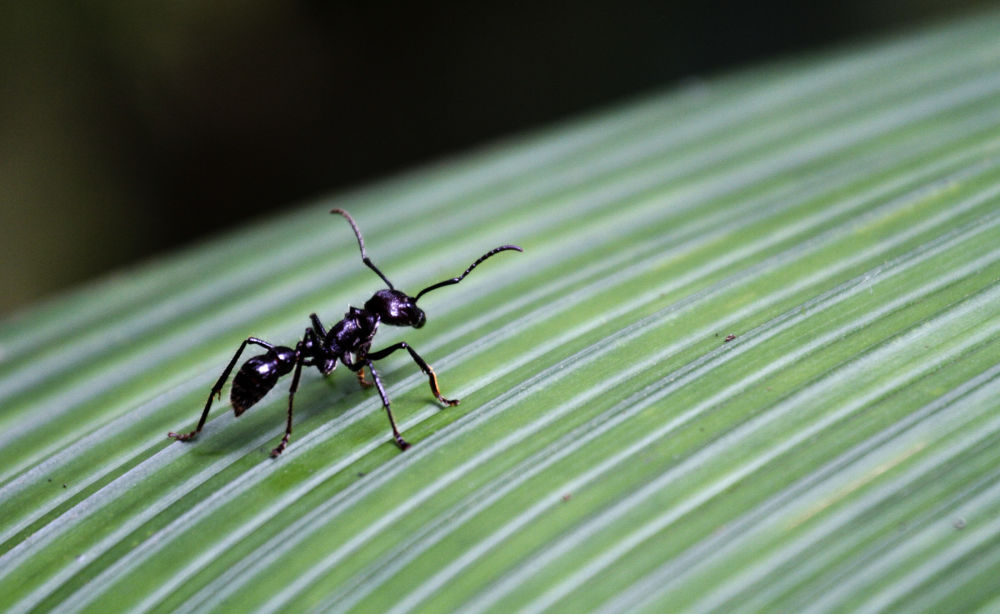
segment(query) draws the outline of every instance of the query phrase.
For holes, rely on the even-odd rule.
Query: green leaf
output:
[[[693,83],[298,210],[91,285],[5,322],[0,329],[0,607],[4,611],[491,611],[988,611],[1000,605],[1000,359],[1000,15],[992,14],[897,38]],[[491,258],[460,284],[426,295],[427,326],[419,330],[382,327],[375,348],[405,339],[435,367],[444,395],[463,399],[458,407],[440,408],[410,357],[398,352],[379,364],[402,430],[414,446],[403,453],[394,446],[379,398],[342,369],[325,379],[309,368],[298,387],[292,444],[276,461],[267,456],[283,432],[289,378],[238,421],[221,401],[195,442],[172,442],[165,432],[192,428],[214,381],[247,334],[294,345],[316,311],[329,326],[381,285],[361,263],[353,234],[331,207],[353,211],[373,258],[398,287],[412,291],[459,273],[486,249],[509,241],[526,249]]]

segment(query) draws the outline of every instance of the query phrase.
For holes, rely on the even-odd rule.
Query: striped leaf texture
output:
[[[1000,43],[1000,15],[994,14],[690,83],[275,217],[90,285],[4,322],[0,331],[0,610],[73,612],[756,612],[997,611],[1000,607]],[[267,456],[283,434],[290,376],[237,421],[228,405],[228,385],[197,440],[175,443],[165,433],[193,429],[212,385],[247,335],[294,346],[316,311],[329,327],[383,285],[361,262],[354,234],[333,206],[353,212],[372,257],[397,287],[411,292],[461,273],[479,254],[506,242],[525,248],[491,257],[461,282],[420,299],[429,321],[421,330],[382,327],[374,348],[406,340],[435,368],[443,394],[463,403],[442,408],[406,351],[378,363],[409,451],[394,446],[379,396],[342,367],[325,379],[311,367],[301,375],[291,445],[277,460]]]

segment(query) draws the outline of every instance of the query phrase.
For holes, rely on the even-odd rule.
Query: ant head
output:
[[[416,304],[416,299],[400,291],[392,289],[383,289],[375,293],[365,304],[364,310],[377,314],[382,322],[396,326],[409,326],[420,329],[426,322],[425,313]]]
[[[344,210],[335,207],[330,213],[342,215],[348,221],[356,236],[363,262],[385,282],[388,288],[377,292],[365,303],[365,310],[378,315],[380,320],[391,325],[402,326],[422,327],[426,320],[425,314],[416,304],[421,296],[436,289],[458,283],[482,262],[498,253],[509,250],[521,252],[521,248],[515,245],[504,245],[494,248],[477,259],[460,275],[434,284],[420,291],[413,297],[396,290],[389,280],[368,256],[360,230],[351,216]]]

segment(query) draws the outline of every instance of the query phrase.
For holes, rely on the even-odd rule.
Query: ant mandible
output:
[[[238,417],[262,398],[277,382],[280,377],[294,372],[289,392],[286,430],[280,443],[270,454],[276,458],[287,446],[292,431],[293,399],[299,383],[302,367],[315,366],[325,376],[331,373],[339,361],[356,374],[360,385],[366,388],[374,385],[377,389],[388,417],[396,444],[404,451],[409,446],[397,429],[388,397],[373,363],[401,349],[405,349],[428,378],[431,390],[436,398],[447,406],[457,405],[460,401],[445,398],[440,392],[435,372],[415,350],[404,341],[375,352],[369,352],[380,321],[395,326],[423,327],[426,320],[425,314],[416,304],[420,297],[433,290],[458,283],[487,258],[506,250],[524,251],[516,245],[502,245],[489,251],[476,260],[459,276],[433,284],[412,297],[394,288],[392,284],[367,255],[361,232],[352,217],[344,210],[336,208],[330,212],[345,217],[357,237],[363,263],[372,269],[389,287],[378,291],[365,303],[363,310],[351,307],[342,320],[327,331],[315,313],[310,315],[311,324],[294,348],[277,346],[255,337],[244,340],[212,389],[196,428],[188,433],[168,433],[169,437],[183,442],[193,438],[203,429],[214,398],[221,398],[221,390],[246,346],[252,344],[266,348],[267,352],[247,360],[234,377],[230,398],[234,413]],[[371,372],[373,382],[368,382],[363,375],[365,366]]]

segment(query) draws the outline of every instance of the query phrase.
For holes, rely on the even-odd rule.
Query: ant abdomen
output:
[[[278,346],[270,349],[267,353],[253,357],[246,361],[234,377],[230,398],[234,412],[237,417],[260,400],[277,382],[280,377],[287,374],[294,368],[296,357],[294,349]]]

